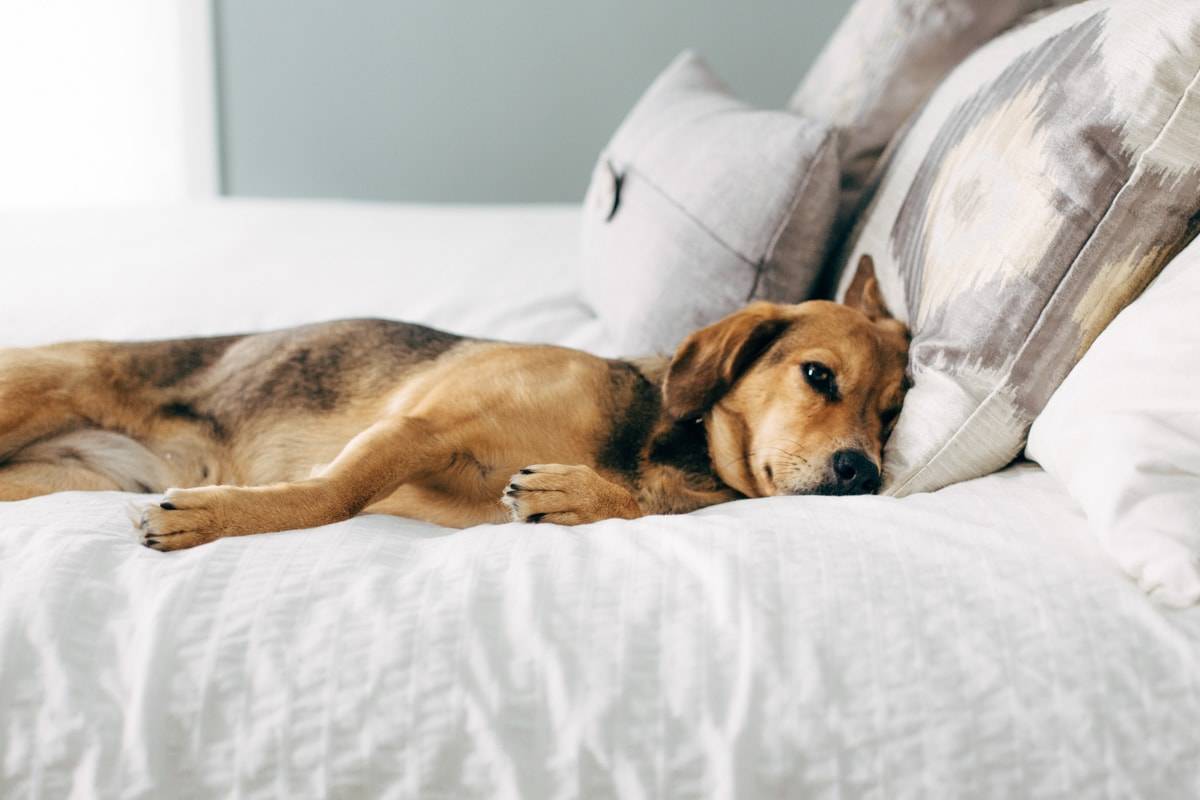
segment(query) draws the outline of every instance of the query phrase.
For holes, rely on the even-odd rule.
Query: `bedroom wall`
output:
[[[759,105],[781,106],[849,5],[851,0],[755,0],[746,4],[715,0],[610,0],[588,3],[536,0],[515,1],[363,0],[340,4],[313,0],[215,0],[224,193],[231,195],[471,202],[572,201],[582,196],[595,155],[640,93],[677,52],[688,46],[699,50],[737,92]]]

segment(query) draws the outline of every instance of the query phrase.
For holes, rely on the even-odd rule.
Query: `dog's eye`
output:
[[[884,431],[889,430],[894,423],[900,412],[899,407],[893,407],[883,411],[880,415]]]
[[[826,365],[816,362],[807,362],[802,365],[802,371],[807,382],[813,389],[831,399],[836,399],[837,389],[833,373]]]

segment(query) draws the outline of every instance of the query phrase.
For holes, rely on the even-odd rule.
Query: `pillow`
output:
[[[998,37],[962,63],[937,90],[893,152],[846,263],[854,263],[864,253],[874,256],[880,287],[890,308],[905,313],[914,335],[909,361],[914,382],[885,453],[885,491],[895,495],[931,490],[1000,469],[1020,453],[1030,424],[1066,374],[1107,324],[1187,242],[1200,222],[1200,2],[1093,0],[1062,9]]]
[[[1200,245],[1198,241],[1173,260],[1145,293],[1118,316],[1059,387],[1031,428],[1027,453],[1064,484],[1086,512],[1093,529],[1108,554],[1154,598],[1168,605],[1183,606],[1200,602],[1200,326]]]
[[[670,352],[683,337],[756,299],[794,302],[806,299],[825,254],[835,208],[838,179],[835,136],[828,127],[786,112],[755,110],[736,100],[696,55],[685,51],[660,75],[639,101],[599,157],[585,200],[582,239],[582,297],[595,309],[623,353]]]
[[[847,220],[857,208],[873,170],[886,145],[908,117],[921,106],[949,71],[970,53],[1027,14],[1051,4],[1053,0],[857,0],[789,102],[789,109],[838,127],[842,181],[840,219]]]

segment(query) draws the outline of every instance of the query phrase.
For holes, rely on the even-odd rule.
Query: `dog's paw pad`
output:
[[[168,551],[189,548],[215,539],[218,535],[216,521],[213,514],[201,502],[195,490],[171,489],[160,503],[143,507],[133,522],[140,533],[141,543],[148,548],[161,551]]]
[[[630,517],[638,515],[636,503],[627,491],[602,477],[589,467],[581,465],[540,464],[528,466],[512,476],[500,499],[514,521],[573,525],[621,516]]]

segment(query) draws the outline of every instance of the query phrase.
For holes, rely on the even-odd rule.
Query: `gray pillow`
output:
[[[829,127],[787,112],[755,110],[737,100],[696,55],[685,51],[658,78],[639,101],[599,157],[585,200],[582,236],[583,297],[599,315],[616,346],[626,354],[670,351],[688,333],[715,321],[752,300],[798,301],[806,299],[827,250],[829,233],[837,205],[838,179],[835,136]]]
[[[1070,0],[857,0],[789,102],[789,109],[838,127],[842,181],[841,223],[848,223],[859,204],[882,151],[905,121],[921,106],[946,75],[971,52],[1031,12]]]

